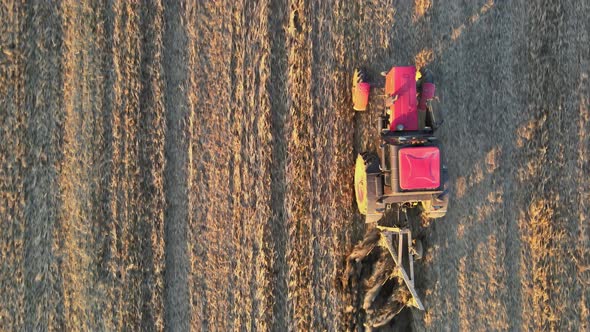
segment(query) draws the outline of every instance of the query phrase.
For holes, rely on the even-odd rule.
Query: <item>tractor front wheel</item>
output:
[[[360,69],[355,69],[353,76],[352,85],[352,95],[353,109],[356,111],[366,111],[368,106],[368,102],[370,90],[370,85],[366,77],[366,73]]]

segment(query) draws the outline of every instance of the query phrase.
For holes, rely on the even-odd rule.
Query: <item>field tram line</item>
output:
[[[558,202],[553,199],[554,194],[548,182],[548,169],[541,172],[536,180],[528,185],[533,187],[527,191],[533,193],[529,199],[531,203],[526,212],[526,216],[520,222],[520,233],[523,241],[522,252],[523,261],[522,266],[534,266],[522,277],[523,303],[531,302],[532,306],[523,308],[523,326],[535,326],[539,329],[558,329],[559,319],[563,314],[561,306],[551,305],[552,301],[539,301],[543,298],[554,299],[556,295],[550,286],[559,274],[555,256],[559,249],[550,241],[552,237],[559,236],[560,230],[550,221],[554,220]],[[527,96],[529,108],[535,118],[542,119],[541,123],[535,130],[536,141],[526,144],[531,158],[535,158],[537,153],[543,161],[551,145],[547,121],[549,109],[558,109],[558,98],[550,92],[558,90],[551,71],[544,69],[557,67],[559,60],[559,50],[555,49],[560,27],[561,5],[548,5],[543,2],[534,2],[527,10],[529,32],[527,42],[527,47],[529,51],[527,77],[535,79],[538,83],[535,87],[530,87]],[[555,56],[546,56],[547,51]],[[542,105],[537,103],[543,99]]]
[[[272,292],[272,321],[270,325],[270,330],[285,330],[291,325],[287,303],[288,299],[288,288],[287,284],[288,264],[286,257],[286,248],[288,239],[285,201],[286,181],[287,141],[285,124],[288,113],[289,98],[285,81],[288,74],[287,67],[287,59],[285,26],[289,19],[285,0],[270,0],[269,7],[267,29],[270,42],[270,67],[269,77],[266,83],[270,99],[270,107],[272,111],[270,117],[270,133],[273,141],[270,162],[270,186],[271,190],[270,197],[271,223],[268,237],[276,241],[266,241],[265,250],[274,273],[270,281]]]
[[[139,257],[137,270],[133,271],[137,276],[140,283],[141,317],[140,326],[142,330],[151,329],[160,330],[164,328],[164,276],[165,266],[164,219],[165,197],[163,176],[164,178],[165,111],[163,91],[164,87],[162,61],[163,40],[163,5],[156,2],[141,7],[139,14],[139,31],[143,32],[140,36],[140,66],[138,71],[140,84],[139,93],[139,113],[136,122],[138,127],[137,138],[139,148],[138,155],[138,168],[139,172],[138,189],[139,219],[134,228],[134,232],[140,240],[138,247]]]
[[[61,19],[57,5],[46,3],[35,7],[25,7],[26,16],[24,38],[27,42],[24,47],[25,106],[27,119],[26,144],[30,148],[26,154],[27,169],[24,182],[25,204],[24,218],[25,222],[24,239],[24,282],[25,286],[24,299],[24,326],[27,330],[50,329],[62,329],[65,325],[63,307],[63,281],[59,272],[59,263],[55,249],[60,247],[58,235],[58,213],[61,203],[59,197],[58,178],[62,156],[61,148],[63,123],[63,96],[60,90],[62,84],[61,65],[59,61],[62,49]]]
[[[25,93],[24,89],[25,81],[23,60],[25,47],[23,37],[25,15],[24,6],[19,3],[14,3],[11,11],[4,10],[0,12],[0,37],[0,51],[0,93],[3,97],[0,101],[0,108],[6,113],[0,120],[0,139],[3,143],[0,147],[0,219],[4,222],[0,232],[0,257],[3,257],[3,263],[0,269],[0,283],[3,287],[3,295],[0,299],[0,330],[16,330],[24,325],[25,306],[24,299],[24,284],[22,280],[24,273],[24,216],[25,210],[24,183],[26,171],[26,152],[25,147],[27,118],[23,111],[25,102]]]
[[[191,309],[189,280],[190,262],[188,250],[188,220],[189,216],[188,207],[188,171],[189,167],[188,152],[189,146],[188,142],[190,129],[187,125],[189,117],[188,98],[185,87],[189,84],[187,61],[188,55],[186,49],[188,39],[184,8],[174,3],[164,8],[163,15],[163,68],[165,84],[164,97],[164,106],[166,110],[166,127],[164,149],[166,161],[163,180],[165,199],[166,203],[164,219],[165,266],[166,270],[164,278],[164,325],[166,329],[177,330],[188,330],[190,325]]]

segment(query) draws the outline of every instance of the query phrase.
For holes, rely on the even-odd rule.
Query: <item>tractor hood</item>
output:
[[[405,66],[403,67],[394,67],[388,72],[386,76],[385,93],[389,96],[396,95],[397,99],[390,108],[391,117],[390,120],[390,130],[395,131],[399,125],[403,126],[404,130],[418,130],[418,118],[416,92],[416,70],[414,66]]]

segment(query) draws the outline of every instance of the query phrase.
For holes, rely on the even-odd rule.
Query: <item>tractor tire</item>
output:
[[[370,90],[370,85],[368,81],[366,73],[361,69],[355,69],[352,80],[352,95],[353,109],[356,111],[362,112],[367,110]]]
[[[431,200],[421,202],[422,213],[420,214],[424,217],[431,219],[438,219],[443,217],[446,215],[448,203],[448,194],[445,193]]]
[[[429,219],[437,219],[441,218],[445,216],[447,212],[449,199],[448,178],[447,172],[446,168],[443,168],[442,176],[444,192],[438,196],[426,201],[422,201],[421,204],[422,216]]]
[[[357,205],[359,212],[372,220],[376,214],[375,207],[375,203],[379,194],[376,190],[375,181],[380,180],[380,173],[379,158],[375,153],[369,152],[365,152],[358,155],[357,157],[355,169],[355,194]]]

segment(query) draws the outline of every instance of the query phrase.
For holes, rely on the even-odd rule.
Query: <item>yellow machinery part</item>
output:
[[[355,192],[357,205],[360,213],[366,216],[367,212],[368,203],[367,196],[367,179],[366,166],[363,157],[359,154],[356,159],[355,174]]]
[[[419,71],[421,70],[417,70],[416,73],[416,78],[415,76],[416,81],[419,81],[422,76],[421,72]]]

